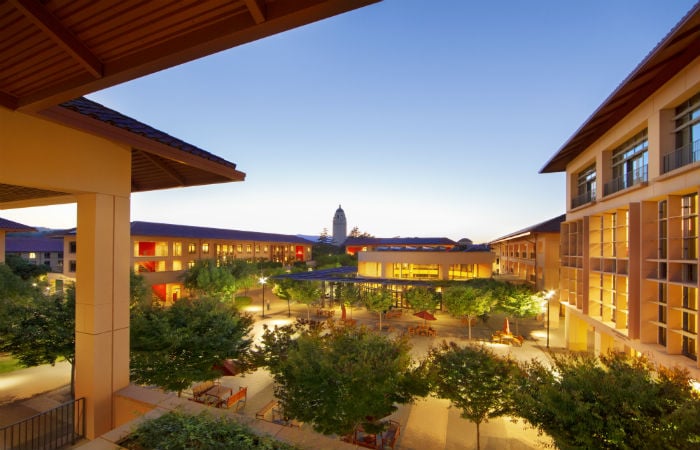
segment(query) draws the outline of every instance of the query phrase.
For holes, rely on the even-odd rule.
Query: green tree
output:
[[[8,319],[0,331],[0,352],[9,352],[23,365],[28,367],[46,364],[54,365],[59,358],[63,358],[71,364],[71,395],[74,391],[75,343],[75,290],[72,284],[67,286],[65,292],[57,295],[45,296],[35,290],[31,296],[8,306],[6,310],[9,314]]]
[[[45,265],[38,265],[30,262],[17,255],[7,255],[6,259],[6,263],[12,270],[16,274],[24,280],[29,280],[36,279],[41,276],[46,274],[50,268]]]
[[[211,380],[221,376],[212,367],[229,358],[246,360],[250,342],[248,336],[252,328],[252,317],[245,315],[241,315],[233,308],[213,298],[202,297],[197,299],[182,298],[166,309],[158,305],[138,310],[132,310],[131,323],[131,379],[138,383],[156,385],[164,389],[180,393],[193,382]]]
[[[352,309],[356,306],[362,303],[363,299],[362,291],[357,284],[353,283],[347,283],[342,286],[341,292],[341,304],[343,311],[343,318],[345,318],[345,311],[346,307],[350,307],[351,315],[352,319]]]
[[[13,318],[13,313],[12,309],[19,305],[30,302],[33,297],[38,291],[31,286],[31,283],[24,280],[12,271],[8,265],[0,263],[0,334],[4,329],[10,325]]]
[[[502,295],[498,295],[497,299],[496,308],[511,317],[515,319],[516,329],[516,335],[519,334],[519,327],[518,320],[529,317],[533,317],[541,312],[543,299],[541,295],[536,294],[530,286],[524,285],[512,285],[508,284],[502,291]]]
[[[437,308],[439,300],[434,291],[424,286],[416,286],[406,291],[405,294],[406,299],[413,310],[417,312],[422,311],[427,311],[433,313]]]
[[[275,394],[287,416],[311,424],[316,431],[326,434],[346,435],[352,432],[357,424],[361,424],[368,430],[380,431],[381,427],[379,421],[396,410],[398,404],[410,403],[417,395],[427,395],[427,386],[420,378],[410,356],[410,346],[406,338],[389,338],[372,332],[362,327],[332,327],[326,328],[309,329],[292,341],[283,336],[272,340],[275,344],[268,348],[262,347],[261,351],[273,354],[273,363],[269,368],[275,381]],[[276,333],[294,333],[294,330],[276,329]],[[287,353],[280,357],[281,348]]]
[[[310,319],[310,306],[319,301],[321,293],[320,283],[316,281],[295,281],[287,290],[292,300],[307,305],[307,319]]]
[[[447,287],[443,292],[443,304],[450,314],[454,317],[467,319],[468,327],[468,336],[471,341],[472,338],[472,320],[478,317],[489,313],[494,303],[494,300],[489,289],[468,284],[456,284]]]
[[[141,275],[137,273],[132,269],[130,272],[130,308],[142,308],[151,306],[155,299],[151,289],[146,282],[145,278]]]
[[[189,289],[194,292],[199,296],[206,297],[213,297],[222,300],[232,300],[233,294],[237,291],[236,284],[236,280],[229,269],[225,265],[221,266],[217,264],[216,260],[210,259],[197,261],[183,276],[183,284]]]
[[[365,293],[364,297],[364,302],[366,307],[369,311],[378,313],[379,317],[379,329],[382,330],[382,316],[392,305],[394,301],[390,293],[385,288],[382,288]]]
[[[456,407],[460,409],[462,417],[476,423],[477,450],[480,448],[480,425],[483,421],[512,413],[512,400],[516,385],[517,363],[507,358],[501,358],[485,347],[481,346],[471,346],[461,347],[454,342],[448,343],[443,341],[442,345],[431,349],[425,362],[431,389],[435,396],[447,399]]]
[[[693,389],[687,372],[677,368],[668,370],[654,365],[644,358],[635,358],[622,354],[616,353],[598,358],[588,355],[553,355],[554,369],[537,360],[522,364],[522,385],[515,398],[518,414],[540,430],[548,434],[559,449],[700,449],[700,396]]]

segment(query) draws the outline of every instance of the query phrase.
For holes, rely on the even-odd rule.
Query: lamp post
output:
[[[550,300],[553,295],[554,295],[554,291],[550,289],[545,296],[546,300],[547,315],[546,342],[546,348],[549,349],[550,347]]]
[[[288,317],[291,317],[290,300],[289,295],[287,295],[288,311]]]
[[[266,277],[262,276],[259,279],[259,281],[262,286],[262,317],[265,318],[265,286],[267,279]]]

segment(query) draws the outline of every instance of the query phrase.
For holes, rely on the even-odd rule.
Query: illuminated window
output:
[[[172,265],[172,269],[173,271],[177,271],[182,270],[182,262],[179,260],[173,260]]]
[[[182,243],[180,242],[174,242],[173,245],[173,256],[182,256]]]
[[[191,254],[196,254],[196,244],[194,243],[189,243],[188,248],[188,253]]]
[[[190,269],[194,267],[195,265],[195,261],[191,260],[187,262],[187,264]]]
[[[202,246],[202,253],[208,254],[209,252],[209,244],[207,243],[203,243]]]
[[[255,252],[258,253],[260,252],[260,248],[259,244],[256,244],[255,247]]]
[[[252,251],[252,246],[249,244],[247,244],[246,247],[246,251],[247,253],[251,253]]]
[[[268,251],[268,247],[266,244],[263,248],[263,251],[266,252]]]
[[[36,259],[36,253],[34,252],[30,252],[29,255],[29,259]]]
[[[237,252],[242,253],[243,249],[242,251],[242,244],[238,244],[237,247]]]

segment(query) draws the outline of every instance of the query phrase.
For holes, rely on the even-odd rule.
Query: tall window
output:
[[[203,243],[202,246],[202,253],[207,254],[209,253],[209,244],[207,243]]]
[[[697,205],[697,194],[690,194],[681,198],[682,218],[683,259],[696,260],[698,255],[698,234],[697,230],[698,226]]]
[[[196,247],[197,247],[195,243],[189,243],[188,246],[188,253],[191,254],[196,254]]]
[[[676,141],[675,150],[665,155],[663,159],[663,167],[664,173],[694,162],[700,160],[700,92],[687,101],[680,105],[676,109],[675,123]]]
[[[182,256],[182,243],[180,242],[174,242],[173,245],[173,256]]]
[[[580,172],[577,177],[577,196],[572,201],[572,209],[595,200],[596,182],[596,169],[595,164],[593,164]]]
[[[612,180],[604,185],[604,195],[608,195],[630,187],[648,180],[648,134],[646,129],[635,136],[613,151],[612,162]]]

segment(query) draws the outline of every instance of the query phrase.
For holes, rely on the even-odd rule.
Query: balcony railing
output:
[[[0,428],[0,449],[7,450],[54,450],[73,445],[85,436],[85,398],[80,398],[16,423]]]
[[[604,196],[610,195],[638,184],[648,182],[648,165],[644,165],[632,171],[626,173],[604,184]]]
[[[573,198],[572,199],[572,209],[591,202],[595,200],[595,191],[587,191]]]
[[[700,140],[698,140],[693,142],[664,155],[663,158],[663,173],[666,173],[678,168],[692,163],[696,161],[700,160]]]

